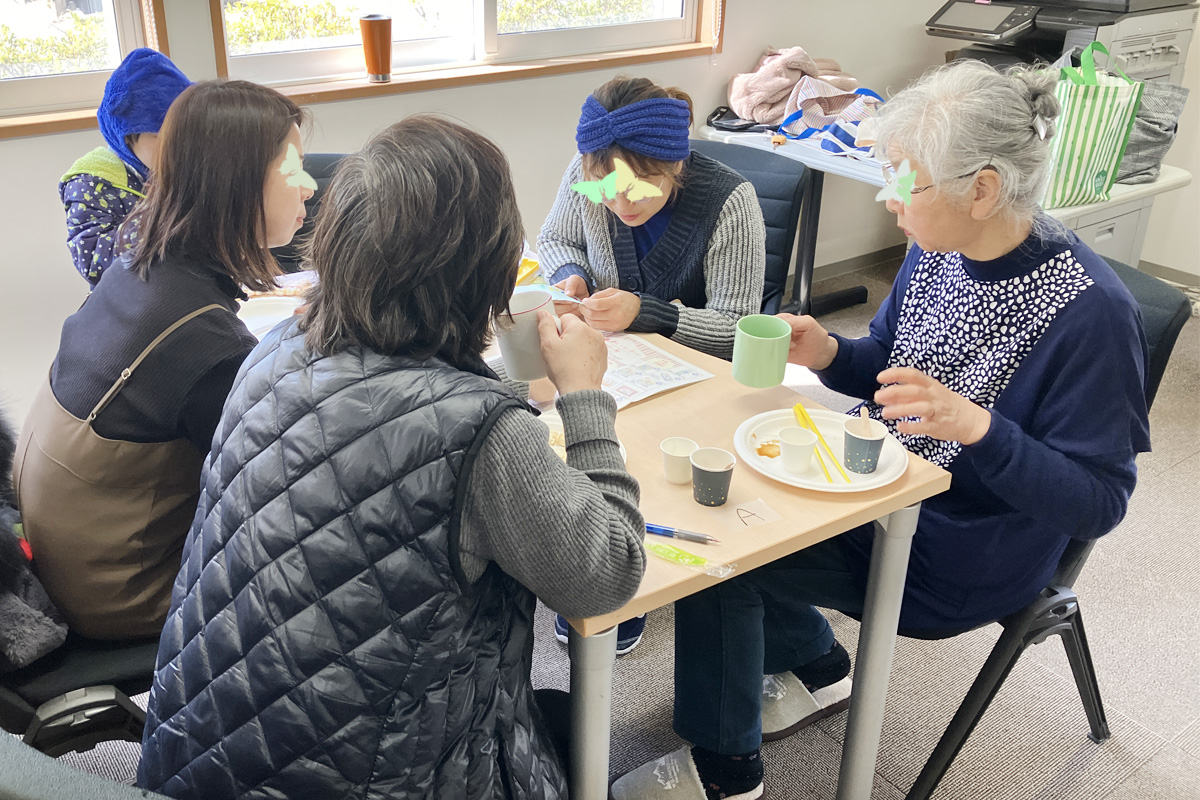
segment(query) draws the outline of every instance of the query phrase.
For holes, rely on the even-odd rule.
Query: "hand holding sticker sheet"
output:
[[[287,186],[307,188],[316,193],[318,186],[316,182],[303,168],[303,164],[295,144],[289,143],[287,147],[287,152],[279,170],[285,178]]]
[[[895,200],[907,206],[911,206],[913,190],[916,178],[916,171],[910,167],[909,159],[904,159],[899,167],[891,172],[885,165],[885,174],[887,178],[887,183],[876,195],[876,201],[884,202],[888,200]]]
[[[650,182],[639,179],[627,163],[620,158],[614,158],[614,171],[597,181],[584,181],[572,184],[571,189],[583,195],[596,204],[615,199],[620,194],[624,194],[629,202],[637,202],[662,195],[662,189]]]

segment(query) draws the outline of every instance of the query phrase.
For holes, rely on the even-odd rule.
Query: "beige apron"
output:
[[[33,552],[40,579],[72,630],[88,638],[125,639],[159,635],[169,609],[172,586],[180,565],[182,547],[197,508],[203,455],[186,438],[159,443],[135,443],[104,438],[95,433],[91,423],[112,401],[147,355],[174,331],[197,316],[224,306],[213,304],[188,314],[165,330],[129,365],[84,421],[67,412],[55,398],[48,375],[23,427],[12,472],[26,535]]]

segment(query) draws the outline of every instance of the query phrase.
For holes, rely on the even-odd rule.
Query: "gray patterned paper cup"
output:
[[[693,494],[695,501],[706,506],[720,506],[727,502],[733,469],[736,462],[735,455],[721,448],[706,447],[695,450],[691,455]]]
[[[853,417],[846,419],[844,437],[844,466],[852,472],[863,474],[873,473],[877,468],[884,441],[888,431],[885,425],[877,420]]]

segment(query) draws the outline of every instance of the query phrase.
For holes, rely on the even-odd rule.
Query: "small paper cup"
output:
[[[887,427],[877,420],[853,417],[846,420],[844,430],[844,466],[851,471],[860,474],[871,474],[877,469],[884,440],[888,432]]]
[[[816,435],[810,430],[799,427],[790,427],[782,429],[779,433],[782,460],[785,471],[798,474],[807,472],[811,467],[817,440]]]
[[[674,484],[687,484],[692,482],[692,469],[690,457],[698,448],[697,443],[690,439],[682,437],[670,437],[665,439],[659,444],[663,457],[664,474],[667,481]]]
[[[705,506],[719,506],[727,502],[733,469],[736,462],[735,455],[721,448],[706,447],[695,450],[690,456],[694,500]]]

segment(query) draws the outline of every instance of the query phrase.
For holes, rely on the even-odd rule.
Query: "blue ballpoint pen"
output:
[[[652,534],[705,544],[718,544],[721,542],[717,538],[707,534],[683,530],[667,526],[646,523],[646,532]]]

